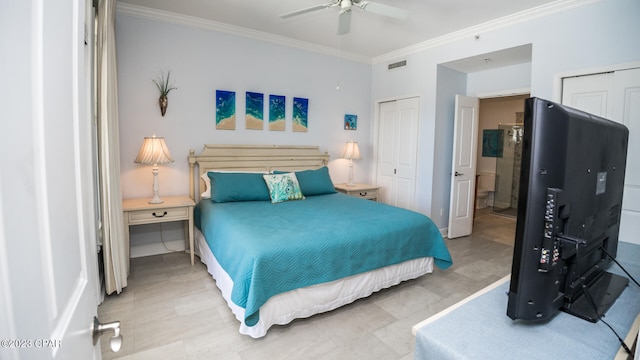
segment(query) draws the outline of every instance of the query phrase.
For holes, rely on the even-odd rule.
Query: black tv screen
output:
[[[511,319],[534,320],[547,320],[560,310],[594,322],[609,308],[627,285],[628,279],[605,271],[617,252],[629,131],[624,125],[559,104],[539,98],[525,99],[525,109],[521,177],[519,192],[518,213],[507,314]]]

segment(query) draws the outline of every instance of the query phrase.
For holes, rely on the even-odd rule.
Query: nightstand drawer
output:
[[[184,220],[189,218],[189,207],[176,207],[172,208],[164,208],[130,211],[128,213],[130,225],[141,224],[146,224],[156,222],[161,222],[179,220]]]
[[[378,196],[377,191],[378,190],[369,190],[365,191],[352,191],[348,193],[353,196],[371,200],[376,200]]]
[[[354,184],[353,186],[349,186],[345,184],[336,184],[335,187],[336,190],[345,194],[356,197],[375,201],[379,201],[379,193],[380,187],[374,185],[366,184]]]

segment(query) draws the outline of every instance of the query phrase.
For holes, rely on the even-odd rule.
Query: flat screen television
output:
[[[624,125],[559,104],[539,98],[525,99],[524,128],[516,232],[507,313],[511,319],[534,320],[548,320],[560,310],[595,323],[613,303],[627,285],[629,279],[606,271],[617,252],[628,142],[628,130]]]

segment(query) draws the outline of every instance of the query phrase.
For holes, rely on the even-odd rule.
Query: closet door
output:
[[[619,239],[626,242],[640,244],[640,240],[637,235],[640,231],[640,160],[640,100],[640,68],[563,79],[563,103],[568,105],[621,123],[629,128],[629,140],[622,214]]]
[[[607,114],[611,114],[613,108],[614,76],[614,72],[605,73],[574,77],[563,79],[563,84],[562,103],[581,110],[603,117],[611,119]]]
[[[379,105],[377,173],[376,180],[377,185],[381,187],[381,201],[388,204],[409,209],[415,210],[415,185],[417,154],[417,145],[419,102],[419,98],[409,98],[381,103]]]

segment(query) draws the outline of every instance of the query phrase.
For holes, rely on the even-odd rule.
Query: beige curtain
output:
[[[120,180],[119,135],[117,93],[117,77],[115,31],[114,27],[115,19],[116,0],[100,0],[98,7],[97,52],[96,56],[98,133],[98,146],[100,193],[101,229],[106,293],[110,294],[114,292],[120,293],[127,284],[127,279],[129,271],[129,244],[125,243]]]

